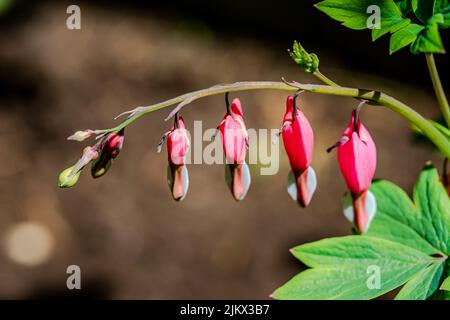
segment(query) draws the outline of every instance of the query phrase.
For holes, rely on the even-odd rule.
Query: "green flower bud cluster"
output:
[[[308,53],[301,45],[301,44],[296,41],[294,41],[292,51],[289,50],[289,53],[292,59],[307,73],[313,73],[318,69],[319,65],[319,59],[317,55],[313,53]]]

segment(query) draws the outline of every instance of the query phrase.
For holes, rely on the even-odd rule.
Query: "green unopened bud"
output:
[[[77,182],[81,173],[81,171],[76,172],[75,174],[71,174],[73,169],[76,166],[72,166],[62,171],[59,176],[58,181],[58,186],[61,188],[68,188],[74,186]]]
[[[294,41],[293,47],[292,51],[289,51],[291,57],[305,72],[309,73],[313,73],[318,69],[319,65],[319,59],[317,55],[313,53],[308,53],[301,45],[301,44],[296,41]]]

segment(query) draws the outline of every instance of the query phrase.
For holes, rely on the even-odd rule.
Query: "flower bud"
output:
[[[186,165],[186,155],[190,147],[190,142],[183,118],[176,115],[175,118],[174,126],[167,135],[167,142],[168,158],[169,162],[167,172],[167,181],[173,197],[177,201],[182,201],[187,194],[189,183],[188,171]]]
[[[282,134],[284,146],[292,169],[288,177],[288,192],[294,200],[298,202],[300,206],[305,207],[309,204],[316,189],[317,183],[315,172],[310,165],[312,160],[314,141],[313,131],[309,122],[303,113],[295,105],[295,97],[289,96],[286,103],[286,112],[283,121]]]
[[[190,147],[190,140],[185,125],[183,118],[180,116],[175,118],[175,124],[169,132],[167,136],[167,140],[168,160],[171,165],[185,165],[186,155]]]
[[[67,140],[71,140],[80,142],[83,141],[88,138],[94,134],[98,133],[97,132],[93,130],[91,130],[87,129],[89,130],[79,131],[75,132],[75,133],[67,138]]]
[[[313,73],[318,70],[319,64],[319,59],[317,55],[313,53],[308,53],[301,45],[301,44],[296,41],[294,41],[292,52],[291,51],[289,52],[292,59],[307,73]]]
[[[346,198],[351,199],[352,206],[344,207],[344,212],[351,222],[353,222],[360,233],[366,232],[376,212],[376,199],[369,190],[375,172],[376,166],[376,146],[369,133],[359,120],[358,112],[353,111],[351,120],[337,146],[338,147],[337,154],[340,169],[350,193]]]
[[[354,193],[361,193],[368,190],[370,186],[375,173],[377,156],[375,143],[367,130],[358,119],[355,126],[356,111],[353,111],[351,120],[342,137],[346,137],[345,142],[341,143],[338,147],[337,153],[340,170],[350,191]]]
[[[245,162],[248,139],[248,135],[246,129],[241,104],[239,99],[235,99],[228,108],[227,113],[219,126],[219,130],[221,134],[223,148],[226,158],[228,164],[241,164]]]
[[[244,120],[244,117],[240,101],[239,99],[234,99],[230,106],[227,102],[227,112],[218,128],[221,135],[223,148],[226,159],[226,181],[235,200],[240,201],[244,199],[250,186],[251,180],[250,172],[248,166],[245,162],[246,153],[248,142],[248,136]]]
[[[92,163],[91,172],[93,178],[98,178],[102,176],[108,171],[112,164],[112,158],[110,158],[107,154],[103,153],[101,153],[101,154],[97,160],[96,160]]]
[[[99,148],[99,155],[96,159],[92,164],[91,173],[93,178],[98,178],[104,175],[108,171],[112,164],[113,160],[117,157],[121,150],[123,146],[124,138],[124,131],[123,129],[118,133],[112,133],[103,138],[103,140]]]
[[[74,186],[77,182],[81,173],[81,171],[79,171],[75,173],[72,172],[75,167],[75,165],[74,165],[62,171],[59,176],[58,181],[58,186],[61,188],[68,188]]]

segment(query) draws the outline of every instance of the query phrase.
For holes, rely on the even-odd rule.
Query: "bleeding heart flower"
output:
[[[344,178],[350,193],[345,201],[344,212],[347,218],[354,223],[357,229],[362,233],[366,232],[376,212],[376,200],[372,193],[368,190],[371,184],[376,168],[376,146],[369,133],[359,120],[359,107],[357,111],[353,111],[351,120],[343,135],[339,141],[335,146],[338,148],[337,153],[340,170]],[[350,196],[352,205],[350,207]]]
[[[116,133],[111,133],[104,137],[100,145],[98,150],[99,154],[98,158],[92,163],[91,173],[94,178],[98,178],[104,175],[108,171],[111,166],[113,161],[118,155],[122,149],[124,140],[124,128],[120,132]]]
[[[234,99],[230,106],[228,103],[228,98],[227,101],[227,112],[218,128],[221,134],[223,148],[226,158],[226,175],[225,175],[227,183],[235,200],[240,201],[244,199],[250,186],[251,180],[250,172],[248,166],[245,162],[246,152],[248,144],[248,136],[244,120],[241,104],[239,99]]]
[[[358,119],[356,119],[357,123],[355,125],[356,112],[353,111],[351,120],[342,137],[343,143],[340,143],[337,150],[339,166],[348,188],[352,193],[359,193],[367,191],[371,184],[376,168],[376,147],[372,138],[367,130]]]
[[[286,112],[283,121],[282,134],[284,146],[292,169],[288,177],[288,192],[294,200],[298,202],[300,206],[305,207],[309,204],[316,189],[317,183],[315,172],[310,165],[312,160],[314,141],[313,131],[308,120],[302,112],[296,107],[295,103],[296,97],[288,96],[286,104]]]
[[[187,194],[189,183],[189,178],[186,163],[186,155],[190,147],[190,142],[183,118],[176,115],[174,125],[171,130],[167,134],[167,145],[169,165],[168,164],[167,175],[168,184],[175,201],[182,201]]]

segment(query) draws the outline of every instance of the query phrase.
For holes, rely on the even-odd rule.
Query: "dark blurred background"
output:
[[[57,174],[77,160],[84,145],[64,139],[78,129],[111,127],[114,116],[135,106],[151,104],[174,96],[218,83],[248,80],[278,80],[283,77],[303,82],[318,82],[306,75],[291,61],[286,51],[295,38],[321,58],[321,71],[341,84],[383,90],[414,106],[428,117],[436,117],[438,111],[423,57],[411,55],[406,49],[389,57],[387,36],[372,44],[369,32],[346,29],[320,12],[308,1],[154,1],[0,1],[0,298],[88,297],[92,298],[197,299],[233,299],[248,298],[263,299],[303,268],[287,251],[293,246],[327,237],[350,234],[350,227],[341,214],[340,198],[345,190],[334,155],[324,150],[336,141],[347,124],[355,100],[305,94],[300,104],[314,126],[316,138],[314,160],[319,186],[311,206],[303,211],[291,201],[285,190],[288,162],[281,149],[280,171],[276,176],[260,176],[257,164],[252,166],[252,186],[244,202],[235,203],[225,185],[222,166],[191,165],[189,169],[191,180],[189,194],[183,203],[173,203],[166,184],[166,156],[155,152],[157,143],[170,124],[163,121],[169,110],[163,110],[141,119],[127,130],[124,150],[106,176],[94,182],[86,171],[73,189],[61,190],[56,187]],[[391,180],[410,191],[424,162],[432,159],[439,167],[441,159],[429,146],[417,143],[403,119],[383,108],[370,107],[364,110],[363,119],[379,147],[377,177]],[[239,93],[245,110],[248,128],[278,128],[281,124],[286,93],[271,91]],[[189,129],[195,120],[203,120],[203,128],[215,128],[224,114],[223,97],[217,96],[195,102],[183,112]],[[82,291],[66,289],[66,267],[73,264],[80,265],[82,274]],[[81,6],[81,30],[68,30],[66,9],[71,3]],[[437,58],[446,89],[450,80],[448,55]],[[442,34],[448,45],[449,32]]]

